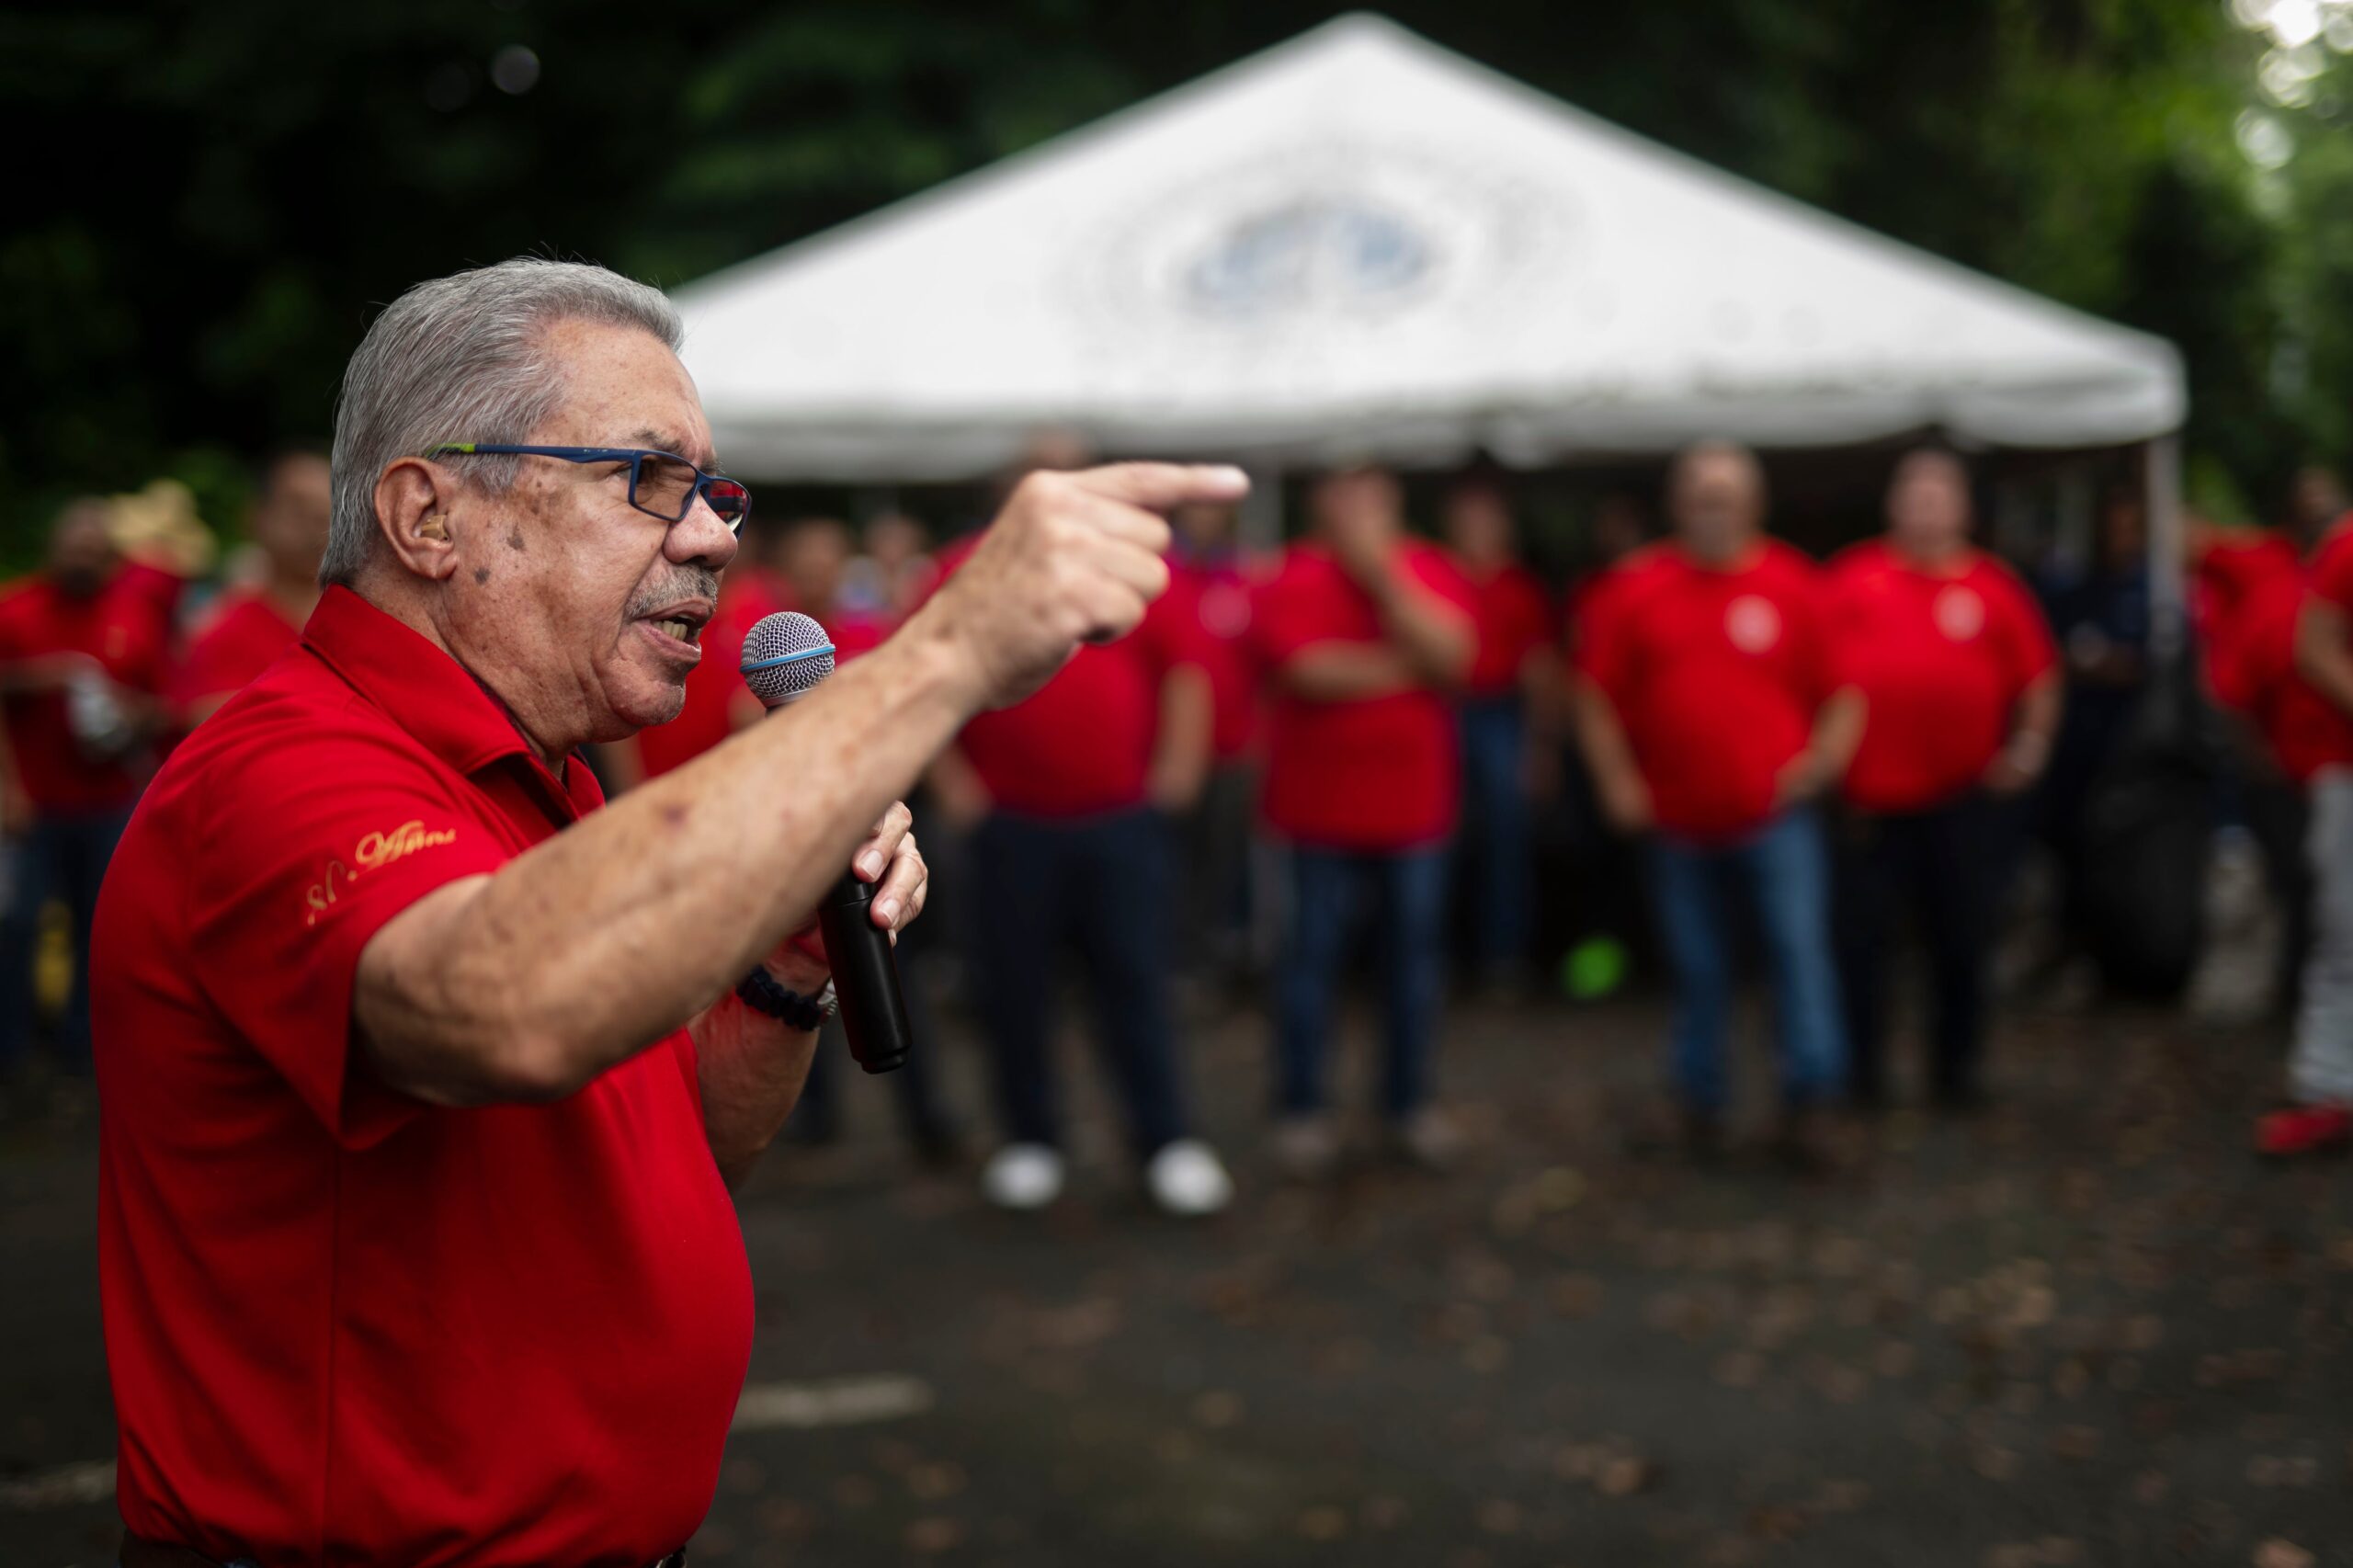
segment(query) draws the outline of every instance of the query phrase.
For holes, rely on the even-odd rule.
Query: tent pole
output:
[[[2187,618],[2180,455],[2177,433],[2169,433],[2146,442],[2143,452],[2151,626],[2151,652],[2154,662],[2167,662],[2186,645]]]

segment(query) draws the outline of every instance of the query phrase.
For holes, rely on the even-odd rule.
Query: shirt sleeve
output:
[[[1475,631],[1480,596],[1469,578],[1442,550],[1426,546],[1410,551],[1406,562],[1409,572],[1420,585],[1471,619]]]
[[[1188,581],[1178,577],[1148,608],[1134,635],[1138,640],[1138,648],[1156,677],[1163,677],[1180,665],[1206,669],[1208,665],[1207,636],[1199,621],[1198,588]]]
[[[1253,591],[1250,643],[1254,655],[1262,667],[1270,671],[1279,668],[1302,649],[1326,634],[1319,618],[1314,615],[1303,576],[1296,566],[1287,564]]]
[[[2058,664],[2057,645],[2040,606],[2006,566],[1992,579],[2006,630],[2006,652],[2014,695],[2021,693]]]
[[[2353,530],[2334,535],[2323,549],[2313,567],[2309,585],[2311,595],[2349,613],[2353,613]]]
[[[1821,661],[1827,691],[1859,684],[1868,657],[1862,631],[1863,618],[1859,600],[1859,589],[1853,571],[1835,560],[1819,576],[1816,595],[1822,647]]]
[[[1809,708],[1816,706],[1847,683],[1834,621],[1835,604],[1826,575],[1802,558],[1790,562],[1787,588],[1781,598],[1789,622],[1790,657],[1787,667],[1791,691]]]
[[[1593,580],[1578,603],[1569,631],[1572,662],[1576,672],[1608,696],[1613,702],[1621,702],[1625,687],[1632,672],[1632,650],[1623,607],[1626,580],[1613,570]]]
[[[208,792],[214,804],[207,828],[188,848],[191,952],[208,994],[228,1023],[255,1047],[340,1142],[356,1149],[379,1142],[422,1107],[353,1066],[352,996],[360,955],[379,929],[421,898],[453,881],[493,871],[508,858],[454,798],[446,776],[390,736],[312,731],[301,735],[256,733],[255,743],[222,756]]]

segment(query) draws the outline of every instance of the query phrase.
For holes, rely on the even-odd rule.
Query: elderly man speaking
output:
[[[847,863],[879,882],[873,918],[896,928],[922,907],[926,874],[897,796],[972,714],[1035,687],[1086,638],[1123,633],[1165,585],[1164,507],[1240,494],[1238,471],[1134,464],[1026,480],[961,572],[898,635],[801,702],[607,808],[577,750],[675,716],[749,495],[714,470],[711,437],[661,295],[594,267],[523,259],[418,286],[382,313],[350,362],[338,410],[325,593],[297,645],[179,746],[135,815],[100,902],[94,971],[103,1120],[101,1293],[118,1414],[124,1564],[635,1565],[668,1561],[707,1512],[752,1339],[749,1268],[728,1193],[784,1119],[805,1074],[827,981],[810,912]]]

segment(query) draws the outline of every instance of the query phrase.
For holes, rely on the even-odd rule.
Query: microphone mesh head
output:
[[[806,694],[833,673],[835,666],[834,643],[823,627],[812,618],[800,612],[783,611],[766,616],[745,634],[739,668],[749,689],[768,708],[779,707]]]

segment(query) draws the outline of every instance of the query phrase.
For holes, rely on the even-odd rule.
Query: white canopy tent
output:
[[[2056,448],[2124,445],[2175,430],[2186,404],[2178,358],[2165,342],[2104,323],[1858,228],[1628,133],[1370,16],[1352,16],[967,177],[680,290],[687,352],[723,455],[736,472],[774,479],[904,482],[972,478],[1011,460],[1040,427],[1069,429],[1105,452],[1219,456],[1272,468],[1370,456],[1409,465],[1449,462],[1481,447],[1515,466],[1665,449],[1707,435],[1771,447],[1846,445],[1935,426],[1967,442]]]

